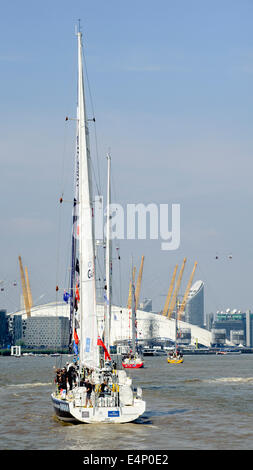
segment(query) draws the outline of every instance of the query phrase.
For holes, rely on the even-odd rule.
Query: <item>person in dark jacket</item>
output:
[[[75,384],[76,378],[76,373],[75,369],[73,365],[70,365],[67,372],[67,378],[69,386],[69,390],[72,390],[73,385],[73,381]]]
[[[65,368],[63,368],[61,372],[60,379],[60,388],[67,391],[67,369]]]
[[[87,408],[88,404],[89,402],[90,406],[92,406],[91,399],[91,395],[93,388],[92,384],[87,380],[86,382],[85,380],[86,393],[87,391],[86,398],[86,403],[85,405]]]

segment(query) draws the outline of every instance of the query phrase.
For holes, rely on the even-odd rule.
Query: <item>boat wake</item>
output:
[[[206,380],[203,382],[214,383],[220,383],[224,384],[225,383],[231,384],[232,383],[236,384],[249,383],[253,383],[253,377],[223,377],[221,378],[217,378]]]
[[[53,384],[50,383],[52,382],[45,383],[37,382],[35,383],[27,383],[21,384],[23,383],[15,384],[7,384],[6,387],[9,388],[13,388],[17,389],[22,388],[34,388],[38,387],[47,386],[47,387]]]

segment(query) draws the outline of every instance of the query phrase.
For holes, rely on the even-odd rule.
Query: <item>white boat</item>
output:
[[[155,348],[144,347],[143,350],[143,356],[163,356],[167,355],[166,351],[164,349],[160,348],[153,347]]]
[[[131,297],[132,309],[131,307],[132,313],[132,344],[131,349],[129,353],[122,361],[122,365],[124,369],[139,369],[144,367],[144,362],[142,357],[137,350],[136,343],[136,333],[137,335],[136,328],[136,301],[135,290],[134,279],[132,275],[132,281],[131,290],[132,292]],[[133,274],[133,270],[132,268],[132,272]]]
[[[73,227],[76,220],[78,209],[79,223],[79,239],[72,234],[72,246],[71,307],[71,336],[77,360],[77,377],[73,389],[59,387],[52,393],[51,397],[56,415],[62,420],[86,423],[123,423],[135,421],[145,410],[145,402],[142,398],[142,390],[137,387],[137,393],[132,389],[132,381],[127,375],[125,370],[116,370],[112,368],[108,348],[110,344],[110,327],[109,308],[106,314],[103,339],[98,336],[95,275],[95,248],[93,206],[90,151],[89,146],[89,134],[85,103],[83,71],[83,57],[82,34],[79,30],[77,34],[78,42],[78,86],[76,176],[73,216]],[[107,384],[106,393],[101,393],[102,385],[106,379]],[[87,377],[93,389],[89,395]],[[78,258],[78,270],[76,262]],[[109,241],[107,237],[107,245]]]
[[[153,348],[145,347],[143,349],[143,356],[153,356],[157,355],[156,352],[157,351]]]

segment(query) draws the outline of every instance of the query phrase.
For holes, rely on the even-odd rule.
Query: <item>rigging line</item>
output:
[[[99,197],[101,195],[101,191],[100,190],[97,182],[95,170],[92,159],[90,157],[91,167],[92,169],[95,182],[95,185],[97,189]]]
[[[61,229],[61,206],[63,205],[60,205],[58,215],[58,228],[57,237],[56,244],[57,242],[56,257],[56,287],[58,284],[59,275],[60,259],[60,252],[61,240],[61,236],[60,236],[62,232]],[[56,307],[57,305],[57,300],[58,296],[57,293],[57,289],[56,292]],[[56,309],[56,313],[57,315],[57,311]]]
[[[60,268],[60,256],[62,240],[61,236],[62,232],[61,228],[62,224],[62,205],[61,203],[59,208],[58,206],[57,215],[58,222],[57,224],[58,228],[56,236],[56,245],[57,243],[56,252],[56,286],[58,285]],[[64,192],[64,190],[67,183],[67,178],[69,177],[68,173],[68,171],[66,176],[64,178],[65,168],[66,152],[67,138],[68,130],[65,124],[64,129],[64,140],[62,160],[62,166],[59,184],[60,187],[59,190],[62,189],[62,195]],[[57,309],[58,301],[58,292],[56,289],[56,294],[55,298],[56,304],[56,317],[58,314],[58,307]]]
[[[100,192],[99,195],[103,194],[102,193],[101,179],[100,174],[99,165],[98,148],[98,142],[97,135],[96,124],[94,121],[94,127],[95,141],[96,155],[98,170],[98,176]]]
[[[65,173],[66,156],[67,152],[66,149],[67,147],[68,131],[66,123],[64,126],[63,145],[61,161],[61,171],[59,174],[59,188],[60,194],[63,194],[66,183],[66,177],[64,177]]]
[[[91,91],[90,83],[88,74],[88,70],[85,55],[84,57],[83,47],[82,49],[82,53],[84,66],[85,74],[86,74],[87,86],[88,89],[91,106],[93,117],[95,119],[94,105],[93,102]],[[95,143],[95,147],[96,151],[95,151],[97,163],[98,179],[99,185],[98,191],[100,196],[102,194],[101,187],[101,180],[99,166],[98,148],[97,137],[96,123],[97,122],[93,121],[94,123]]]
[[[119,264],[119,287],[120,305],[122,308],[122,281],[121,266],[121,262],[120,264],[121,259],[118,258]]]
[[[104,270],[101,266],[100,259],[99,261],[98,255],[96,258],[97,268],[99,272],[100,276],[100,278],[104,279]]]
[[[119,259],[120,246],[120,242],[121,241],[117,240],[118,254],[117,254],[119,263],[118,262],[119,274],[119,281],[120,303],[121,307],[123,305],[122,300],[122,271],[121,254]],[[116,185],[115,182],[114,176],[114,172],[112,169],[111,173],[112,189],[112,191],[114,196],[114,200],[117,201]],[[117,251],[115,252],[117,253]]]

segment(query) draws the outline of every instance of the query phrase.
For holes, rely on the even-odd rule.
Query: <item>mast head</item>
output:
[[[82,36],[81,27],[81,19],[78,19],[78,23],[79,24],[75,25],[75,35],[78,36]]]

